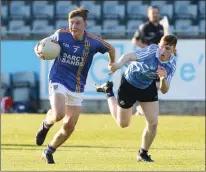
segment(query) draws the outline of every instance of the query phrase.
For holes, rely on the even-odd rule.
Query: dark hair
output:
[[[166,44],[171,45],[175,47],[176,47],[177,41],[178,38],[174,35],[166,35],[162,37],[161,40],[162,41],[166,42]]]
[[[74,17],[78,16],[82,17],[85,22],[87,19],[87,15],[89,12],[87,9],[82,6],[79,7],[75,7],[75,9],[71,11],[68,15],[69,19],[73,18]]]
[[[149,6],[148,8],[148,12],[153,9],[158,9],[159,12],[160,10],[161,9],[157,6],[156,5],[152,6]]]

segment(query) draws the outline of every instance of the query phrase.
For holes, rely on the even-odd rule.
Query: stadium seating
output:
[[[167,4],[166,1],[151,1],[151,5],[153,5],[154,7],[154,5],[159,7],[161,15],[162,16],[166,16],[170,18],[168,19],[172,19],[173,15],[173,5],[171,4]]]
[[[202,19],[199,24],[199,30],[201,35],[205,35],[205,29],[206,29],[205,25],[205,21],[206,20]]]
[[[69,10],[70,12],[74,7],[74,5],[70,2],[72,1],[56,1],[56,17],[62,19],[67,19],[68,17]]]
[[[49,4],[49,2],[47,1],[33,1],[32,5],[33,15],[36,18],[42,19],[53,18],[54,14],[54,4]]]
[[[12,81],[12,97],[14,104],[14,110],[19,111],[19,109],[18,109],[20,105],[24,107],[27,111],[32,110],[30,111],[34,111],[37,109],[38,105],[38,98],[39,100],[38,93],[38,85],[36,79],[35,73],[33,72],[17,72],[13,74]]]
[[[7,20],[8,16],[8,6],[6,5],[2,5],[1,8],[1,17],[3,20]]]
[[[10,96],[11,82],[11,77],[10,73],[1,73],[1,88],[0,95],[1,97]]]
[[[205,11],[206,9],[205,8],[206,2],[201,0],[201,1],[198,2],[199,16],[200,19],[205,19],[205,15],[206,15]]]
[[[127,31],[126,31],[129,36],[134,35],[135,32],[143,22],[142,20],[128,20],[127,23]]]
[[[10,15],[12,19],[22,19],[26,18],[26,19],[30,18],[31,14],[31,9],[29,5],[26,5],[24,1],[12,1],[10,5]]]
[[[33,72],[16,72],[15,74],[14,72],[12,79],[12,83],[16,86],[20,85],[21,86],[22,84],[27,86],[30,87],[35,87],[37,83],[36,82],[35,73]]]
[[[123,19],[125,16],[125,6],[123,5],[118,4],[118,1],[104,1],[103,4],[103,14],[105,18],[110,19],[115,18],[119,18]]]
[[[127,10],[128,18],[131,19],[146,19],[147,17],[147,9],[148,5],[141,4],[143,3],[140,1],[127,1]]]
[[[86,30],[88,32],[94,34],[98,36],[100,36],[102,32],[102,28],[101,25],[97,25],[95,20],[88,20],[87,23],[88,24]]]
[[[104,20],[103,23],[103,34],[108,35],[123,36],[125,35],[126,29],[125,25],[119,25],[119,24],[118,20]]]
[[[68,13],[76,6],[82,5],[89,10],[88,20],[95,20],[96,25],[88,26],[87,30],[92,33],[95,33],[99,35],[102,33],[107,34],[105,30],[109,30],[109,34],[113,33],[118,35],[133,34],[132,31],[136,24],[131,20],[141,20],[144,22],[147,18],[147,9],[149,5],[155,5],[160,8],[161,16],[167,16],[170,24],[174,26],[174,32],[181,27],[181,23],[176,24],[175,21],[183,19],[188,19],[192,20],[192,24],[187,27],[192,30],[196,31],[197,26],[199,34],[203,35],[204,33],[202,25],[202,20],[205,20],[205,0],[189,0],[183,1],[179,0],[175,1],[158,0],[152,1],[132,1],[134,0],[124,1],[115,0],[109,1],[95,1],[85,0],[77,1],[71,0],[67,1],[63,0],[52,0],[54,1],[44,0],[41,1],[37,0],[32,1],[20,0],[13,0],[9,1],[3,0],[1,8],[2,29],[1,36],[18,35],[29,36],[32,34],[49,34],[60,28],[67,28]],[[119,20],[118,25],[114,26],[105,25],[104,20],[113,20]],[[115,29],[117,29],[117,32],[111,31]],[[43,21],[47,21],[42,26]],[[124,33],[119,34],[120,31]]]
[[[101,13],[101,8],[100,4],[95,4],[95,1],[81,1],[80,4],[81,5],[85,7],[85,8],[89,10],[88,17],[88,19],[98,19],[96,20],[100,19]]]
[[[68,28],[69,25],[68,20],[57,20],[56,19],[55,30],[63,28],[65,29]]]
[[[192,21],[188,19],[187,20],[179,19],[181,20],[177,20],[175,24],[175,31],[177,35],[181,35],[184,36],[182,35],[186,36],[193,35],[193,36],[198,35],[198,26],[196,26],[192,25]]]
[[[188,18],[191,19],[196,19],[197,15],[197,5],[194,5],[190,4],[190,1],[176,1],[174,2],[175,8],[175,16],[180,19],[185,19],[183,18],[188,19]]]
[[[30,35],[31,31],[31,29],[29,25],[26,25],[24,20],[11,20],[9,23],[9,28],[8,33],[11,34],[25,35],[26,36]]]
[[[32,24],[32,34],[52,34],[54,32],[54,28],[53,25],[49,25],[49,24],[48,20],[34,20]]]
[[[6,36],[7,34],[7,27],[5,26],[1,26],[1,36]]]

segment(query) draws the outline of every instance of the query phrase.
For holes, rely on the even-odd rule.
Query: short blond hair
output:
[[[82,17],[85,22],[87,20],[87,16],[89,12],[87,9],[82,6],[79,7],[75,7],[75,9],[71,11],[68,15],[69,20],[70,19],[74,17],[78,16]]]

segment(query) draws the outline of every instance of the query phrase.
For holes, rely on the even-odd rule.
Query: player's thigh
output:
[[[135,88],[127,82],[123,75],[121,81],[118,91],[117,96],[117,118],[120,123],[123,121],[125,122],[129,122],[131,118],[132,114],[132,107],[136,101],[136,98],[134,92],[135,92]]]
[[[63,122],[64,122],[64,126],[71,127],[69,128],[75,127],[76,124],[78,120],[81,109],[81,107],[83,100],[83,95],[82,93],[78,93],[72,92],[68,90],[67,89],[66,100],[65,98],[66,111],[65,116]]]
[[[129,83],[127,81],[124,76],[122,76],[119,88],[118,87],[117,98],[117,102],[118,106],[124,109],[128,109],[132,107],[136,102],[136,95],[134,94],[136,90],[135,90],[136,88]]]
[[[122,123],[127,124],[129,124],[130,121],[132,116],[132,107],[126,109],[121,107],[118,105],[117,106],[117,119],[120,124]]]
[[[58,83],[50,83],[49,86],[49,98],[52,111],[54,114],[64,116],[65,112],[65,98],[66,90],[64,86]]]
[[[158,123],[159,107],[159,101],[154,101],[150,102],[140,102],[140,104],[144,113],[146,119],[149,124],[155,124],[153,123],[157,124]]]

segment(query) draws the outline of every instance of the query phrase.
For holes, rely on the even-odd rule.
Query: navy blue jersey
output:
[[[165,62],[160,61],[159,56],[159,50],[158,45],[154,44],[151,45],[146,47],[138,50],[135,52],[136,56],[136,61],[130,62],[125,72],[125,77],[128,82],[134,86],[138,88],[143,89],[147,88],[152,82],[154,79],[158,79],[157,70],[159,65],[160,66],[167,71],[167,75],[166,80],[168,84],[172,81],[171,80],[176,68],[176,60],[175,56],[171,56],[169,61]]]
[[[61,49],[60,55],[56,58],[51,68],[49,75],[50,82],[57,82],[63,85],[69,90],[73,92],[83,92],[84,90],[89,69],[91,65],[93,58],[94,55],[99,52],[103,54],[109,50],[111,46],[111,45],[106,42],[102,39],[91,34],[85,31],[83,40],[79,41],[80,40],[75,40],[69,30],[67,30],[61,29],[51,36],[54,40],[58,41],[59,45],[60,45]]]

